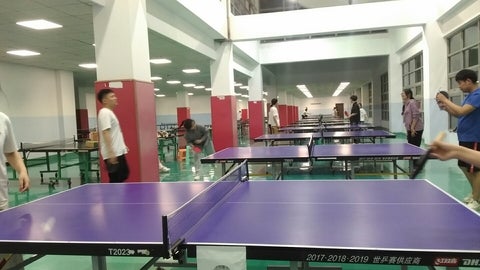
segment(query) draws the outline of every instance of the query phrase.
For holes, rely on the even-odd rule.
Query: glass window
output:
[[[458,53],[456,54],[455,54],[450,57],[449,66],[449,72],[454,72],[463,69],[462,57],[462,53]]]
[[[422,76],[422,70],[418,70],[416,71],[415,72],[415,82],[417,83],[423,81]]]
[[[480,60],[479,57],[480,36],[479,19],[474,24],[470,24],[459,30],[450,37],[448,38],[447,42],[449,46],[448,61],[449,72],[448,77],[448,92],[451,93],[451,100],[456,104],[460,105],[464,98],[458,89],[458,84],[455,80],[456,73],[462,69],[468,68],[473,70],[478,73]],[[453,130],[456,128],[458,121],[457,117],[449,115],[449,129]]]
[[[423,64],[422,63],[422,59],[421,55],[417,55],[414,60],[415,62],[415,69],[422,68]]]
[[[449,44],[449,53],[452,53],[458,51],[463,47],[462,36],[462,32],[460,32],[451,37],[448,44]]]
[[[470,45],[478,44],[479,42],[479,31],[477,23],[465,29],[465,42],[464,46],[467,47],[472,46]]]
[[[471,67],[479,64],[478,45],[476,45],[476,46],[466,50],[465,53],[465,67]]]

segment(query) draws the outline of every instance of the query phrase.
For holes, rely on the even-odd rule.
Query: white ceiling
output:
[[[65,70],[74,72],[76,86],[92,86],[96,78],[95,70],[87,70],[80,68],[78,64],[95,62],[92,10],[90,0],[0,0],[0,61],[58,70]],[[312,83],[312,95],[317,96],[326,95],[324,89],[337,87],[328,82],[333,78],[338,84],[338,78],[352,82],[352,89],[354,84],[363,83],[362,79],[369,69],[387,61],[385,57],[320,61],[270,65],[264,66],[280,78],[278,88],[290,88],[300,82],[307,83]],[[151,65],[151,76],[161,76],[164,80],[155,82],[155,87],[160,88],[160,92],[169,96],[175,96],[175,92],[183,86],[172,86],[165,83],[166,79],[176,79],[186,83],[202,84],[210,87],[210,59],[153,31],[149,31],[150,58],[156,58],[163,57],[171,59],[173,63],[166,65]],[[17,21],[37,19],[42,18],[63,25],[63,28],[43,31],[35,31],[16,25]],[[15,49],[26,49],[39,52],[42,55],[27,58],[9,55],[6,51]],[[181,69],[197,67],[203,72],[197,74],[184,74]],[[238,72],[235,72],[235,80],[247,85],[247,78]],[[309,7],[314,2],[318,4],[322,0],[298,0]],[[206,90],[191,90],[196,94],[211,95]],[[341,4],[346,0],[334,0]],[[334,89],[327,92],[329,96]],[[292,90],[296,95],[298,91]]]

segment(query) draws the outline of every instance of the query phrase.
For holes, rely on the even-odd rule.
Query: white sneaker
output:
[[[463,202],[466,203],[470,203],[473,199],[473,195],[471,194],[469,194],[469,195],[464,198],[463,197]]]
[[[163,166],[159,168],[159,171],[163,173],[169,172],[170,170],[170,168]]]
[[[472,201],[466,204],[467,207],[473,210],[479,211],[480,209],[480,203],[477,201],[472,199]]]

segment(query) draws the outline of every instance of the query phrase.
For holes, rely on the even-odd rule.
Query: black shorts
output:
[[[476,167],[472,164],[467,163],[461,160],[458,160],[458,165],[459,167],[463,167],[465,168],[471,173],[480,171],[480,167]],[[459,145],[464,147],[478,151],[480,151],[480,142],[459,142]]]

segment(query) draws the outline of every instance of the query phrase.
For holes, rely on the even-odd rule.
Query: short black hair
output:
[[[478,77],[477,73],[475,71],[468,69],[464,69],[462,70],[461,70],[456,74],[455,79],[457,82],[460,81],[465,81],[469,79],[473,82],[471,83],[477,83]]]
[[[105,88],[107,89],[101,89],[97,94],[97,99],[101,104],[103,99],[106,95],[107,95],[111,93],[113,93],[115,92],[111,89]]]
[[[358,99],[356,95],[351,95],[350,99],[353,101],[357,101],[357,99]]]
[[[277,98],[273,98],[271,101],[271,106],[275,105],[276,103],[277,105],[278,99]]]
[[[195,121],[192,119],[186,119],[182,122],[182,126],[186,127],[185,128],[185,129],[190,130],[192,127]]]
[[[410,99],[414,99],[412,90],[410,89],[404,89],[403,91],[406,96]]]

